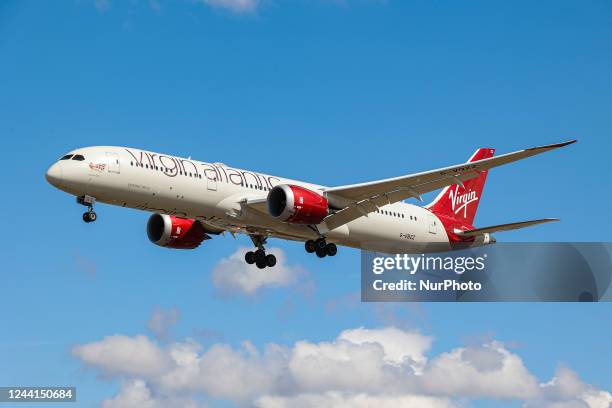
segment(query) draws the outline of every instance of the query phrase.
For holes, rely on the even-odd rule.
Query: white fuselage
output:
[[[196,219],[213,229],[221,229],[239,233],[261,233],[273,237],[302,241],[319,238],[317,232],[309,226],[284,222],[241,204],[246,199],[264,199],[270,189],[279,184],[292,184],[320,193],[325,187],[295,180],[229,167],[221,163],[208,163],[124,147],[98,146],[78,149],[70,153],[82,155],[84,160],[59,160],[48,170],[47,179],[56,187],[75,196],[89,195],[100,202],[152,212]],[[425,208],[401,202],[381,207],[378,212],[371,213],[326,233],[327,240],[341,245],[386,253],[407,253],[426,252],[448,246],[448,237],[440,220]]]

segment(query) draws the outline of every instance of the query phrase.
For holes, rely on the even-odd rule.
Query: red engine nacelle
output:
[[[199,220],[181,218],[163,214],[153,214],[149,219],[147,225],[147,234],[150,241],[155,244],[164,247],[178,249],[193,249],[199,246],[203,240],[210,239]]]
[[[267,199],[268,211],[270,215],[283,221],[302,224],[318,224],[328,215],[329,211],[328,201],[324,197],[317,193],[299,186],[291,185],[280,185],[273,188],[269,193]]]

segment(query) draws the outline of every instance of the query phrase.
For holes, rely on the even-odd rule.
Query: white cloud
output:
[[[180,311],[174,307],[166,310],[162,309],[155,309],[152,313],[150,318],[147,324],[147,328],[159,339],[164,339],[168,337],[170,328],[175,325],[178,321],[180,317]]]
[[[367,343],[373,343],[378,344],[383,348],[385,361],[391,363],[400,365],[407,363],[417,370],[427,360],[425,354],[430,348],[433,339],[429,336],[425,336],[415,331],[401,330],[395,327],[389,327],[381,329],[372,330],[361,327],[356,329],[346,330],[341,333],[339,338],[360,345]]]
[[[327,390],[342,390],[355,391],[359,390],[373,392],[393,382],[396,377],[394,367],[387,366],[384,362],[384,351],[380,344],[370,343],[360,345],[344,340],[338,339],[331,342],[312,343],[307,341],[300,341],[294,345],[288,365],[288,371],[300,390],[311,392],[323,392]]]
[[[374,392],[391,391],[402,388],[402,383],[414,376],[415,371],[420,370],[427,360],[425,355],[431,344],[431,338],[414,331],[401,330],[393,327],[378,329],[358,328],[341,332],[334,341],[314,343],[307,341],[300,341],[294,345],[289,363],[289,370],[299,389],[310,392],[333,390],[367,391]]]
[[[102,401],[101,407],[104,408],[201,408],[205,406],[189,398],[153,396],[151,391],[143,380],[130,380],[123,384],[118,395],[113,398]]]
[[[214,8],[219,8],[228,10],[237,13],[245,13],[252,12],[256,10],[259,4],[259,0],[200,0],[205,4]]]
[[[292,285],[305,276],[305,272],[300,266],[291,266],[286,263],[286,258],[284,252],[278,248],[270,248],[267,253],[273,253],[277,259],[277,264],[271,268],[260,269],[254,264],[250,265],[245,262],[244,258],[244,254],[251,249],[245,247],[241,247],[229,257],[221,259],[214,267],[212,273],[213,284],[217,288],[226,293],[236,293],[249,295],[253,295],[261,289],[272,287],[286,287]]]
[[[323,394],[302,394],[295,396],[288,397],[278,396],[266,396],[262,397],[256,401],[255,406],[259,408],[307,408],[316,407],[325,408],[329,407],[340,408],[368,408],[372,407],[383,408],[394,408],[398,407],[407,408],[454,408],[458,406],[449,399],[425,396],[411,395],[402,395],[396,396],[384,395],[352,394],[345,394],[337,392],[327,392]]]
[[[600,390],[590,385],[586,384],[579,378],[577,374],[567,367],[561,366],[556,369],[555,375],[550,381],[541,385],[541,393],[540,398],[529,402],[524,406],[530,408],[591,408],[609,408],[612,404],[612,394],[606,391]]]
[[[427,358],[433,339],[416,331],[388,327],[377,329],[357,328],[341,332],[334,340],[316,342],[301,340],[290,346],[271,343],[259,349],[247,341],[237,348],[219,342],[206,349],[192,339],[162,346],[143,337],[109,336],[100,341],[75,347],[72,353],[89,366],[96,368],[106,375],[116,375],[126,381],[116,398],[105,401],[105,408],[130,407],[130,401],[142,401],[136,405],[148,407],[170,406],[180,398],[190,403],[202,397],[211,397],[244,405],[254,405],[260,408],[303,407],[357,407],[376,406],[380,408],[395,406],[441,408],[461,406],[460,401],[482,399],[513,399],[523,401],[525,407],[567,408],[571,407],[608,408],[612,399],[611,393],[583,383],[575,372],[563,367],[558,369],[552,380],[541,384],[527,369],[519,356],[509,351],[502,343],[491,341],[479,346],[461,347]]]
[[[439,355],[427,364],[420,379],[421,386],[424,390],[439,395],[459,395],[467,397],[484,397],[506,399],[514,398],[527,399],[537,396],[538,392],[538,384],[536,378],[527,370],[519,356],[508,351],[501,343],[492,342],[482,346],[466,348],[457,348]]]
[[[240,348],[234,348],[226,344],[216,344],[200,354],[198,348],[175,344],[172,348],[172,357],[175,362],[175,367],[155,380],[161,389],[180,393],[183,390],[199,391],[214,397],[239,402],[245,402],[251,400],[262,393],[273,392],[280,388],[281,374],[286,367],[287,356],[285,347],[272,344],[260,352],[246,341]],[[177,348],[182,348],[182,354],[176,353]]]
[[[134,337],[119,335],[105,337],[100,341],[74,347],[71,353],[86,364],[101,370],[106,374],[128,375],[149,377],[163,372],[167,369],[169,361],[166,354],[155,344],[146,337],[141,335]]]

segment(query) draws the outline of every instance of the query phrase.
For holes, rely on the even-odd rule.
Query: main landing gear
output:
[[[259,269],[263,269],[266,267],[274,267],[277,262],[276,257],[272,254],[266,254],[264,245],[266,241],[266,238],[259,235],[250,235],[251,238],[254,244],[258,249],[254,251],[248,251],[245,255],[245,261],[249,264],[255,264]]]
[[[309,240],[305,242],[305,248],[308,253],[315,253],[320,258],[327,256],[335,256],[337,252],[337,246],[333,243],[327,243],[325,238],[320,238],[316,240]]]
[[[77,203],[86,206],[88,209],[82,216],[84,222],[89,223],[93,222],[97,220],[97,214],[94,212],[93,207],[95,203],[95,198],[87,195],[77,197]]]

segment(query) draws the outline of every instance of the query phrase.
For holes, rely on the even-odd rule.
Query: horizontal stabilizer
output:
[[[459,230],[455,230],[454,233],[461,236],[476,236],[481,235],[485,233],[491,233],[499,231],[505,231],[523,228],[548,222],[559,221],[559,219],[553,218],[546,218],[544,219],[532,220],[492,226],[463,231]]]

